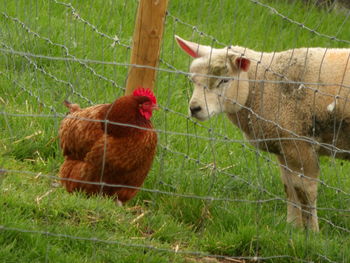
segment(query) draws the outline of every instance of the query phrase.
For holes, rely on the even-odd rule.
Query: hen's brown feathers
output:
[[[126,185],[140,187],[147,175],[152,163],[155,154],[157,142],[157,135],[152,129],[152,125],[150,121],[142,117],[138,111],[139,105],[145,99],[141,97],[123,96],[111,104],[104,104],[74,111],[70,114],[62,121],[59,132],[60,140],[60,144],[66,159],[60,169],[60,175],[62,178],[110,184]],[[137,189],[105,186],[75,182],[67,180],[62,180],[63,184],[69,192],[76,190],[83,190],[89,194],[100,193],[115,196],[121,201],[124,202],[130,199],[137,193]],[[135,125],[144,128],[148,130],[131,127],[112,124],[109,122]],[[109,123],[104,122],[107,119]]]
[[[94,144],[95,144],[96,140],[102,136],[104,132],[102,128],[102,123],[98,120],[103,120],[107,109],[109,107],[109,103],[95,106],[76,111],[69,115],[62,121],[61,126],[59,132],[60,141],[60,145],[63,151],[64,156],[68,157],[72,159],[83,160]]]
[[[77,104],[73,104],[66,100],[65,99],[64,104],[70,111],[70,113],[72,113],[76,111],[80,110],[80,106]]]

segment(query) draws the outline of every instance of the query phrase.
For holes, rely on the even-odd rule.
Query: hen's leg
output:
[[[116,205],[120,207],[124,206],[123,205],[123,203],[119,200],[116,198],[115,201]]]

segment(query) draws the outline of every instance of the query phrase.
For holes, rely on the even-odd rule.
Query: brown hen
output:
[[[113,104],[103,104],[81,109],[78,104],[64,103],[70,110],[70,114],[62,121],[59,131],[60,143],[65,159],[59,171],[62,182],[68,192],[82,190],[89,194],[101,194],[113,196],[118,203],[128,201],[136,195],[138,189],[108,186],[103,184],[124,185],[134,187],[141,187],[151,167],[155,155],[157,142],[157,135],[150,120],[153,111],[156,107],[156,99],[152,91],[148,89],[139,88],[134,91],[133,95],[120,97]],[[73,180],[93,182],[94,184],[79,182]]]

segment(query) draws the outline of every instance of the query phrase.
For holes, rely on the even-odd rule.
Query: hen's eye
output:
[[[220,80],[220,81],[217,86],[219,86],[223,84],[224,83],[226,83],[230,80],[228,79],[224,79]]]

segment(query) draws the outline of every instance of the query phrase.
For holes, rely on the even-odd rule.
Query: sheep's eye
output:
[[[220,81],[217,86],[218,86],[218,87],[224,83],[226,83],[230,80],[228,79],[224,79],[220,80]]]

